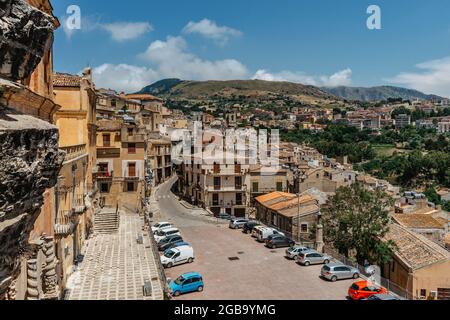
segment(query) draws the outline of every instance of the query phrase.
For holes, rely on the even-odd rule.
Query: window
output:
[[[100,186],[101,193],[109,193],[109,183],[101,183]]]
[[[110,138],[111,138],[110,134],[103,134],[103,147],[109,147],[111,146],[111,142]]]
[[[128,163],[128,177],[136,177],[136,163],[132,162]]]
[[[395,272],[395,261],[392,261],[391,266],[391,272]]]
[[[213,193],[213,205],[215,206],[219,205],[219,194],[215,193],[214,195]]]
[[[308,224],[301,224],[301,232],[303,233],[307,233],[308,231]]]
[[[133,182],[128,182],[127,185],[127,192],[134,192],[135,190],[135,183]]]
[[[236,196],[236,205],[242,205],[242,195],[241,193],[237,193]]]
[[[131,154],[135,154],[136,152],[136,144],[134,143],[128,143],[128,153]]]
[[[242,177],[238,176],[240,177],[235,177],[235,189],[239,189],[238,190],[242,188]]]
[[[280,192],[283,191],[283,182],[277,182],[276,185],[276,190]]]
[[[259,192],[259,183],[257,182],[253,182],[252,187],[253,192],[255,193]]]
[[[427,295],[427,290],[425,289],[421,289],[420,292],[420,296],[422,297],[426,297]]]
[[[128,136],[133,136],[133,128],[129,128],[127,129],[128,131]]]
[[[219,177],[214,177],[214,189],[216,190],[220,190],[221,186],[221,178]]]

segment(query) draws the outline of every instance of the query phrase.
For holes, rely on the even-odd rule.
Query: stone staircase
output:
[[[94,217],[94,234],[110,234],[118,232],[120,221],[120,216],[118,211],[114,208],[103,208],[100,212],[96,213]]]

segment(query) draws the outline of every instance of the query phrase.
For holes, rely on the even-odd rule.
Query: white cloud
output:
[[[231,37],[237,37],[242,35],[242,32],[238,30],[225,26],[218,26],[215,22],[205,18],[198,22],[191,21],[183,28],[183,32],[187,34],[192,34],[196,33],[201,35],[209,39],[215,40],[217,42],[222,45],[227,43]]]
[[[69,39],[76,33],[81,32],[85,33],[97,30],[102,30],[108,32],[113,40],[118,42],[122,42],[135,39],[149,32],[153,31],[153,28],[151,24],[147,22],[117,22],[105,24],[100,22],[100,17],[96,16],[81,16],[81,29],[71,29],[67,23],[68,17],[64,15],[61,19],[62,28],[67,38]]]
[[[160,77],[158,73],[150,68],[134,66],[126,64],[112,65],[114,64],[103,64],[93,69],[93,78],[97,88],[103,88],[114,89],[120,91],[133,92],[137,91],[150,84],[160,79]]]
[[[350,85],[351,83],[352,70],[347,68],[347,69],[338,72],[330,76],[315,76],[306,74],[302,72],[283,71],[276,73],[270,73],[269,71],[262,69],[258,70],[252,78],[252,79],[256,79],[270,81],[285,81],[306,84],[306,85],[325,86],[331,86],[331,87],[343,85]]]
[[[404,72],[399,74],[392,78],[385,80],[394,84],[401,85],[424,92],[424,93],[433,94],[450,97],[450,57],[446,57],[444,58],[425,62],[415,65],[421,71],[413,72]]]
[[[118,23],[102,24],[100,27],[110,33],[111,37],[114,41],[121,42],[135,39],[149,32],[153,31],[153,28],[151,24],[147,22],[116,22]]]
[[[334,74],[330,76],[322,76],[320,77],[321,85],[323,86],[332,87],[343,86],[347,86],[351,84],[352,74],[352,70],[348,68]]]
[[[168,37],[166,41],[157,40],[151,43],[146,52],[140,55],[141,58],[155,66],[155,68],[163,77],[177,77],[182,79],[203,80],[222,80],[243,79],[248,77],[248,69],[241,63],[234,59],[217,60],[213,61],[209,60],[204,60],[189,52],[188,53],[186,41],[181,37]]]

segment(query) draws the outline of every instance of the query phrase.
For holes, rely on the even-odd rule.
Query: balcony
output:
[[[106,147],[97,147],[97,158],[115,158],[120,157],[120,153],[121,149],[120,148]]]
[[[78,158],[82,156],[87,156],[87,153],[86,144],[82,144],[80,145],[76,145],[63,147],[59,148],[66,153],[65,160],[63,161],[68,162]]]
[[[139,180],[140,178],[140,170],[136,168],[134,172],[127,169],[126,168],[123,172],[123,177],[127,180]]]
[[[76,195],[74,199],[73,200],[73,209],[74,213],[79,214],[83,214],[85,211],[86,210],[85,199],[83,195]]]
[[[66,210],[62,210],[58,212],[58,213],[54,227],[55,235],[60,236],[67,236],[73,233],[77,223],[75,221],[72,210],[68,211]]]
[[[214,186],[209,186],[204,189],[209,192],[244,192],[246,191],[246,187],[244,186],[239,187],[241,188],[237,188],[237,186],[222,186],[216,185]]]
[[[98,171],[95,175],[95,176],[97,179],[98,180],[108,180],[113,178],[113,171]]]
[[[121,133],[121,141],[127,143],[141,143],[145,142],[146,139],[145,134],[135,133],[129,133],[127,128],[122,128]]]

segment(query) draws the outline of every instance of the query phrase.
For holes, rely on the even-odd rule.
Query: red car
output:
[[[348,296],[353,300],[360,300],[365,299],[373,295],[378,294],[388,294],[388,290],[384,287],[378,286],[368,281],[364,280],[353,283],[352,285],[348,290]]]

